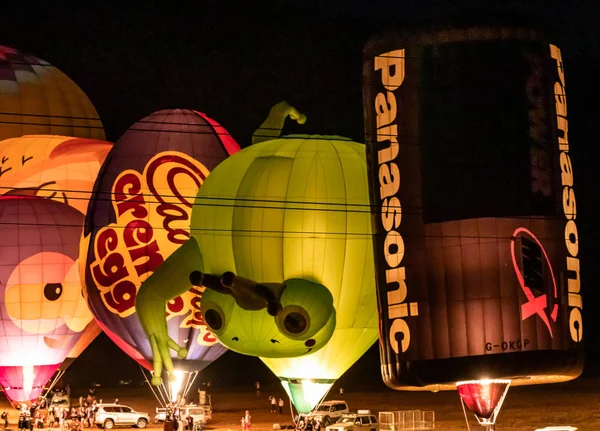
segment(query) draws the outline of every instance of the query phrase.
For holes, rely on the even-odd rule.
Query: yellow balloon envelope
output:
[[[0,195],[33,196],[47,198],[65,203],[85,214],[96,177],[108,153],[112,147],[112,143],[100,140],[46,135],[30,135],[0,141]]]
[[[0,140],[30,134],[55,134],[73,136],[84,138],[105,139],[103,127],[95,108],[82,90],[65,74],[44,60],[8,47],[0,46]]]
[[[332,385],[377,339],[378,329],[365,147],[342,137],[297,135],[278,138],[272,131],[280,129],[287,114],[302,122],[305,118],[287,104],[279,104],[273,109],[269,118],[255,136],[255,144],[231,156],[214,169],[199,191],[192,215],[192,239],[182,246],[142,287],[138,295],[139,307],[145,301],[163,300],[192,284],[202,284],[207,288],[203,295],[202,312],[206,323],[224,345],[237,352],[260,357],[279,378],[300,413],[310,411],[323,397]],[[150,337],[158,332],[157,316],[147,316],[141,321]],[[168,346],[156,345],[157,353]]]

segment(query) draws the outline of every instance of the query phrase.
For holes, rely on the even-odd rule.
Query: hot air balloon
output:
[[[308,412],[322,399],[332,385],[377,339],[378,320],[377,316],[365,152],[364,146],[342,137],[295,135],[279,137],[282,126],[288,115],[302,123],[307,119],[283,101],[273,108],[269,117],[256,133],[254,143],[218,165],[199,190],[192,214],[192,238],[180,247],[140,288],[136,303],[145,331],[154,344],[153,355],[162,357],[172,349],[176,351],[181,348],[166,337],[164,316],[159,313],[166,301],[193,285],[206,287],[202,300],[202,316],[219,341],[232,350],[259,357],[278,376],[299,412]],[[141,307],[155,312],[142,314]]]
[[[103,127],[95,108],[81,89],[65,74],[44,60],[8,47],[0,46],[0,140],[30,134],[47,134],[73,136],[82,138],[105,139]]]
[[[210,171],[230,155],[239,150],[239,146],[222,126],[202,113],[190,110],[175,109],[158,111],[132,125],[117,142],[109,154],[95,185],[87,216],[82,249],[82,270],[85,274],[86,295],[90,308],[104,330],[114,342],[145,368],[160,378],[163,363],[152,357],[151,346],[140,325],[139,314],[145,312],[134,307],[138,287],[170,254],[189,238],[190,217],[194,197]],[[183,292],[167,304],[162,303],[161,315],[168,314],[168,336],[185,347],[176,359],[177,371],[191,371],[184,376],[191,378],[226,351],[202,321],[199,296],[203,289],[194,288],[187,292]],[[174,398],[178,391],[167,387]],[[170,356],[167,360],[170,368],[172,364]]]
[[[0,198],[0,305],[2,326],[0,324],[0,384],[11,402],[29,401],[37,398],[42,392],[44,386],[67,357],[75,357],[97,334],[97,327],[82,295],[77,261],[84,216],[66,204],[47,199],[13,196]]]
[[[27,195],[53,199],[67,204],[85,214],[94,183],[103,162],[112,146],[112,143],[100,140],[46,135],[30,135],[0,141],[0,195]]]
[[[499,23],[496,16],[493,22],[437,24],[427,27],[393,30],[374,37],[364,49],[364,105],[369,164],[371,204],[378,210],[374,219],[374,242],[381,329],[380,350],[384,381],[392,388],[415,390],[458,388],[462,397],[493,393],[492,404],[500,401],[507,386],[546,383],[572,380],[581,374],[583,330],[575,196],[569,140],[564,73],[560,50],[539,29],[525,22]],[[490,411],[500,405],[488,405],[479,413],[489,426]]]

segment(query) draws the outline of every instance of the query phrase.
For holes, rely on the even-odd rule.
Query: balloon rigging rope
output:
[[[186,385],[185,385],[181,395],[181,402],[186,398],[199,373],[197,372],[199,371],[194,371],[189,373],[186,381]]]
[[[148,379],[145,371],[143,367],[140,364],[140,369],[143,375],[146,382],[147,383],[156,399],[163,408],[167,406],[164,402],[164,398],[162,401],[159,397],[151,384]]]
[[[470,431],[470,427],[466,411],[463,399],[462,400],[462,396],[461,399],[461,403],[465,419],[467,427],[467,430]]]
[[[47,390],[43,393],[43,397],[46,398],[48,394],[52,391],[53,388],[61,377],[64,375],[65,371],[66,370],[59,370],[59,371],[55,376]]]

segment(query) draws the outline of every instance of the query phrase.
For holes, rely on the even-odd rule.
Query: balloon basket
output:
[[[508,391],[511,381],[503,379],[486,380],[478,380],[459,382],[456,384],[465,416],[465,420],[470,431],[469,423],[466,412],[465,406],[473,412],[480,426],[486,431],[495,431],[496,420]]]

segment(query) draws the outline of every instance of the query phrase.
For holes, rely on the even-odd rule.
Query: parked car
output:
[[[142,412],[138,412],[127,406],[118,404],[100,404],[96,406],[98,409],[95,418],[95,424],[100,427],[106,429],[112,429],[117,426],[130,426],[142,429],[146,427],[150,421],[149,414]]]
[[[210,421],[211,417],[210,411],[202,406],[194,405],[190,405],[184,406],[180,408],[180,413],[182,418],[185,418],[189,416],[193,418],[194,423],[200,423],[206,424],[209,419]]]
[[[158,407],[156,408],[156,412],[153,423],[163,422],[166,421],[167,412],[167,408]]]
[[[347,403],[345,401],[334,400],[330,401],[326,401],[321,403],[317,408],[307,415],[302,415],[301,420],[302,418],[306,422],[307,419],[311,419],[314,421],[319,421],[325,427],[337,422],[342,416],[342,415],[350,413]]]
[[[51,399],[48,405],[48,408],[53,408],[57,409],[61,408],[69,410],[70,408],[70,398],[68,395],[62,394],[54,394]]]
[[[360,410],[356,413],[343,414],[340,419],[334,424],[326,427],[326,431],[349,431],[353,430],[368,431],[379,431],[379,424],[376,416],[371,414],[370,410]]]

